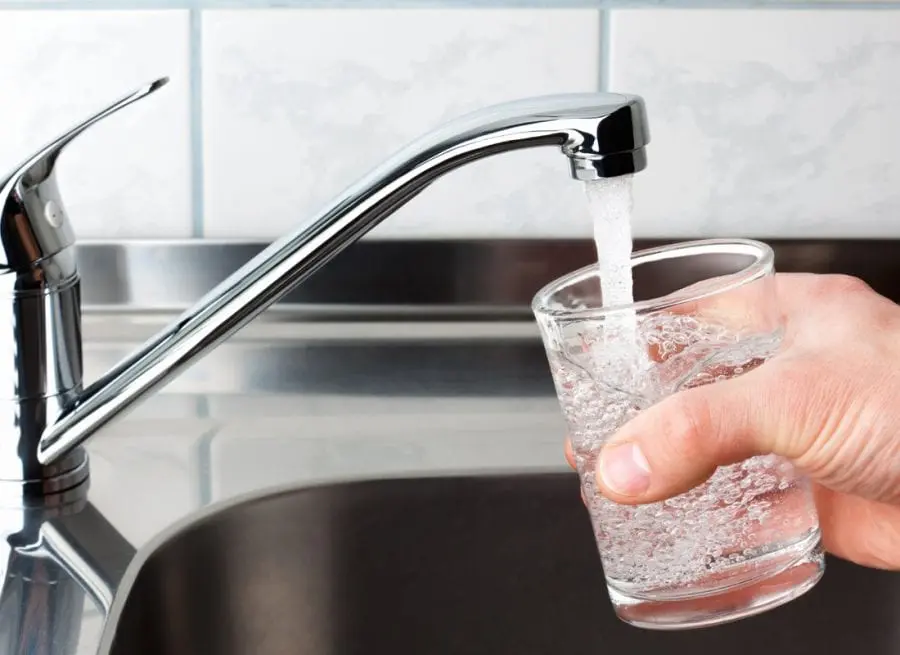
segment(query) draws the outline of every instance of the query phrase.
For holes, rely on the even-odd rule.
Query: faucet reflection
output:
[[[60,151],[88,126],[162,87],[166,80],[159,80],[120,100],[38,152],[0,183],[0,233],[3,249],[0,276],[5,298],[0,347],[0,370],[11,373],[0,419],[0,476],[10,493],[27,495],[52,493],[74,486],[87,477],[87,459],[81,445],[91,435],[201,357],[446,172],[491,155],[524,148],[556,145],[569,158],[574,179],[587,180],[631,174],[646,167],[645,146],[649,139],[644,106],[640,97],[605,93],[564,95],[523,100],[484,109],[456,120],[415,141],[355,185],[351,186],[302,227],[271,245],[135,353],[89,387],[82,389],[82,367],[79,280],[73,250],[74,238],[55,183],[54,166]]]
[[[31,500],[25,506],[0,508],[0,530],[4,552],[0,557],[0,652],[13,654],[24,653],[36,655],[70,655],[76,652],[84,619],[86,596],[104,616],[108,615],[114,592],[126,568],[134,557],[135,549],[86,499],[88,486],[86,482],[66,492]]]

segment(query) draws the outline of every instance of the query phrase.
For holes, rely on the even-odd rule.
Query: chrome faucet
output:
[[[649,138],[643,101],[637,96],[602,93],[538,97],[486,108],[455,120],[412,143],[374,171],[343,192],[311,220],[264,250],[161,332],[95,382],[83,389],[79,274],[74,250],[75,238],[56,185],[55,165],[61,150],[89,126],[161,88],[167,81],[164,77],[119,100],[37,152],[0,183],[0,291],[6,316],[0,323],[0,384],[9,384],[0,401],[0,497],[52,494],[78,485],[88,477],[87,455],[81,445],[93,434],[218,345],[443,174],[472,161],[511,150],[541,146],[558,146],[571,162],[572,177],[581,181],[632,174],[646,167],[645,147]]]

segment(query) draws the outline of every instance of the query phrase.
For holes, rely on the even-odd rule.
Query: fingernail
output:
[[[650,468],[646,458],[637,444],[631,443],[608,445],[601,452],[599,471],[604,485],[619,494],[626,496],[636,496],[646,491],[650,483]]]

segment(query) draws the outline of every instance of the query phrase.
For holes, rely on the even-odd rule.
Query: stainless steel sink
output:
[[[591,242],[368,242],[356,244],[276,307],[90,445],[92,472],[87,498],[69,506],[3,513],[7,550],[0,596],[0,652],[42,655],[94,655],[99,654],[349,654],[476,655],[590,653],[692,655],[727,653],[875,655],[900,653],[900,579],[832,560],[822,583],[800,600],[757,618],[702,632],[656,634],[620,624],[609,606],[586,512],[561,455],[562,419],[528,301],[542,283],[591,260]],[[95,379],[259,251],[263,245],[191,242],[98,243],[81,248],[85,274],[85,377]],[[853,273],[900,302],[900,241],[820,242],[776,242],[779,269]],[[639,295],[651,295],[690,281],[703,271],[683,270],[677,278],[635,280]]]
[[[289,655],[429,655],[606,653],[625,654],[840,654],[893,655],[900,651],[900,576],[831,560],[822,584],[804,597],[768,614],[721,627],[680,633],[646,632],[618,622],[608,602],[600,564],[574,475],[556,473],[382,480],[289,490],[247,500],[213,511],[173,532],[132,566],[111,614],[101,652],[117,655]]]

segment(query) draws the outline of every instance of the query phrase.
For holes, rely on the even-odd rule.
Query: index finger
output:
[[[790,273],[763,277],[749,282],[728,287],[728,276],[708,279],[684,288],[669,296],[673,300],[671,305],[657,313],[663,317],[670,316],[691,317],[703,326],[722,330],[736,336],[744,334],[769,334],[783,327],[786,333],[793,332],[802,319],[807,315],[818,276],[806,273]],[[669,349],[664,353],[658,344],[650,343],[648,349],[652,362],[661,362],[682,350],[686,343],[677,348],[668,343]],[[683,296],[691,299],[679,303],[674,300]],[[661,319],[659,326],[667,326],[669,322]]]

